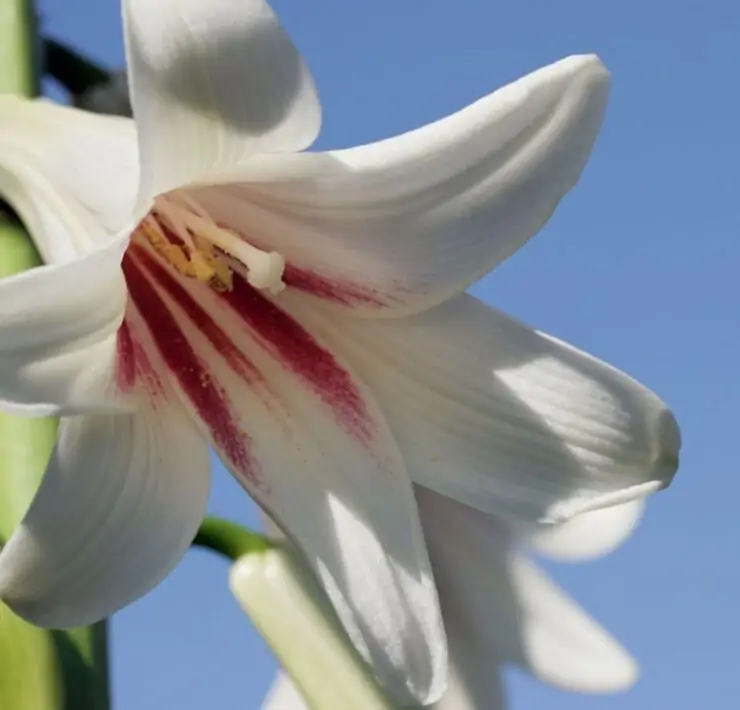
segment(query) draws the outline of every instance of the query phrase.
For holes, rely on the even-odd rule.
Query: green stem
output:
[[[17,617],[6,607],[0,604],[0,707],[16,710],[107,710],[109,706],[109,683],[107,649],[107,627],[105,621],[93,626],[61,631],[49,631],[36,628]],[[21,520],[37,489],[56,438],[57,422],[53,419],[26,419],[0,413],[0,543],[8,538]],[[0,279],[41,264],[39,255],[19,223],[10,215],[0,212]]]
[[[22,518],[36,492],[56,439],[57,425],[54,419],[29,419],[13,416],[0,412],[0,544],[8,539]],[[41,260],[31,239],[26,235],[18,221],[4,209],[0,209],[0,280],[39,265]]]
[[[39,88],[37,17],[33,3],[28,0],[0,0],[0,93],[9,93],[27,96],[36,96]]]
[[[272,548],[273,544],[265,537],[229,521],[213,517],[206,517],[202,523],[193,545],[216,551],[232,561],[236,560],[249,553],[266,551]]]
[[[9,608],[0,603],[0,707],[15,710],[108,710],[110,705],[107,648],[107,627],[105,622],[89,627],[60,631],[51,631],[34,627],[13,614]],[[39,485],[56,438],[57,422],[52,419],[26,419],[0,413],[0,544],[10,536],[23,517]],[[0,92],[32,97],[38,95],[39,81],[37,18],[32,0],[0,0]],[[31,239],[15,216],[0,202],[0,280],[41,265],[41,259]]]

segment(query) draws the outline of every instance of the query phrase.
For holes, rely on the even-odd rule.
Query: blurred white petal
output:
[[[637,666],[627,652],[532,563],[513,550],[500,523],[490,516],[418,487],[417,495],[452,652],[454,636],[462,639],[466,652],[463,673],[478,699],[499,691],[487,685],[496,675],[491,668],[499,661],[517,663],[541,680],[567,690],[583,692],[613,692],[630,687],[637,679]]]
[[[644,499],[580,514],[561,524],[549,525],[517,526],[513,528],[520,542],[530,547],[536,552],[556,560],[567,562],[586,561],[606,555],[621,546],[635,531],[644,513],[646,503]]]
[[[261,707],[261,710],[309,710],[302,697],[289,678],[285,673],[281,671],[276,676],[266,698]]]

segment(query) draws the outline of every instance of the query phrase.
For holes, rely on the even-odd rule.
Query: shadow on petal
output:
[[[218,110],[220,120],[247,134],[262,135],[277,127],[290,113],[299,97],[303,78],[303,65],[298,51],[273,16],[253,21],[246,30],[241,23],[230,32],[227,28],[220,28],[207,43],[199,42],[177,44],[165,71],[152,72],[152,78],[164,94],[173,98],[193,111],[209,115]],[[134,43],[129,49],[139,63],[149,64]],[[227,86],[235,95],[243,97],[242,101],[218,95]],[[219,68],[219,82],[214,82],[204,68]],[[276,77],[275,66],[281,69]]]

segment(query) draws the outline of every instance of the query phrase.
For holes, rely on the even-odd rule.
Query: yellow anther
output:
[[[234,233],[217,225],[203,208],[186,195],[158,198],[153,212],[145,219],[140,228],[142,234],[157,252],[164,259],[177,271],[184,276],[208,283],[217,290],[231,290],[233,283],[233,274],[229,259],[236,260],[246,267],[246,278],[253,287],[279,293],[285,286],[282,280],[285,262],[282,256],[276,252],[266,252],[253,246]],[[182,244],[174,244],[167,237],[164,230],[170,231]]]

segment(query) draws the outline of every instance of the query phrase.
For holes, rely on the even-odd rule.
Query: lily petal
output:
[[[326,590],[350,638],[388,688],[404,701],[430,701],[441,693],[446,672],[446,645],[433,582],[408,473],[386,424],[366,387],[328,350],[292,318],[235,273],[232,291],[217,293],[206,285],[184,280],[143,249],[134,249],[126,268],[132,298],[147,325],[160,359],[171,364],[173,383],[221,457],[236,477],[299,546]]]
[[[490,654],[482,659],[476,658],[478,650],[474,640],[460,633],[463,629],[453,620],[445,619],[449,648],[449,665],[446,691],[441,698],[434,704],[427,706],[436,710],[502,710],[505,706],[503,687],[495,659]],[[281,671],[277,675],[261,710],[303,710],[306,706],[303,698],[287,675]],[[265,533],[275,540],[284,541],[284,536],[269,516],[263,513],[261,517]],[[431,526],[436,525],[434,518],[422,519],[422,523]],[[419,512],[425,512],[423,506]]]
[[[0,194],[19,213],[46,263],[66,261],[103,244],[134,221],[133,212],[138,186],[138,164],[135,128],[131,120],[98,116],[43,100],[32,101],[11,96],[0,96]]]
[[[486,697],[491,669],[491,658],[519,664],[541,680],[565,689],[582,692],[612,692],[632,686],[638,670],[629,655],[531,562],[511,550],[503,527],[495,518],[418,487],[417,496],[450,640],[458,635],[467,650],[463,673],[478,699]],[[488,707],[485,702],[473,707]]]
[[[132,122],[98,117],[43,101],[32,101],[0,95],[0,193],[21,218],[48,266],[0,280],[0,409],[30,416],[82,413],[122,405],[115,401],[116,335],[126,303],[126,288],[119,265],[129,240],[125,227],[116,238],[112,233],[130,219],[137,184],[136,143]]]
[[[591,560],[606,555],[620,547],[634,532],[643,516],[646,505],[645,500],[636,500],[624,504],[580,514],[559,525],[515,526],[513,530],[520,541],[538,553],[559,561],[576,562]]]
[[[504,710],[506,705],[501,672],[496,657],[490,654],[483,658],[478,657],[479,650],[470,641],[470,637],[461,637],[458,632],[458,627],[454,618],[446,624],[450,650],[450,665],[447,690],[440,700],[432,706],[433,710]]]
[[[0,409],[25,416],[44,416],[106,410],[128,406],[120,397],[115,385],[117,366],[117,332],[122,321],[126,304],[126,287],[120,266],[123,253],[128,243],[128,237],[120,237],[72,261],[38,268],[0,281]]]
[[[421,315],[397,320],[341,318],[337,314],[307,308],[301,299],[284,291],[280,302],[299,313],[309,327],[352,364],[372,389],[390,423],[414,481],[467,504],[517,522],[562,522],[579,513],[640,498],[669,484],[677,466],[680,437],[674,417],[659,398],[627,375],[564,343],[525,326],[465,294]]]
[[[459,676],[451,665],[448,689],[440,700],[432,705],[424,706],[433,710],[504,710],[505,704],[499,675],[494,668],[487,667],[488,679],[486,694],[482,697],[473,697],[467,685]],[[260,710],[309,710],[302,696],[285,672],[281,671],[276,674],[272,685],[262,705]],[[453,656],[451,663],[455,660]]]
[[[161,400],[148,407],[143,403],[136,415],[91,416],[63,419],[57,445],[39,491],[22,523],[0,553],[0,596],[15,612],[35,624],[50,627],[69,627],[97,622],[148,592],[172,570],[191,544],[204,514],[209,488],[209,462],[207,448],[180,409]]]
[[[261,707],[261,710],[308,710],[308,707],[297,689],[285,672],[280,671],[276,676],[270,689]]]
[[[588,158],[601,123],[608,91],[609,75],[596,56],[574,56],[535,72],[449,117],[415,131],[363,147],[321,154],[307,154],[279,159],[267,156],[240,165],[241,185],[233,175],[218,182],[232,182],[198,192],[197,198],[216,218],[260,248],[280,252],[289,264],[285,283],[325,301],[364,315],[396,316],[425,310],[460,292],[518,249],[547,222],[562,197],[575,185]]]
[[[264,0],[125,0],[123,7],[131,99],[139,133],[142,161],[142,200],[146,200],[169,190],[206,179],[210,173],[227,171],[254,153],[302,150],[314,141],[320,129],[321,112],[313,81],[295,47]]]

